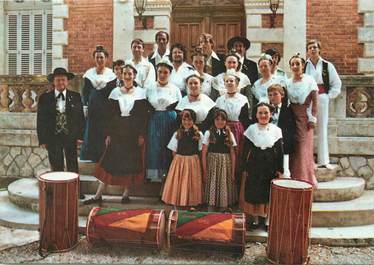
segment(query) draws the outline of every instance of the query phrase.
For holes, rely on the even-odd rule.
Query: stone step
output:
[[[312,227],[331,227],[354,226],[374,224],[374,190],[365,190],[362,195],[358,198],[349,201],[329,202],[317,202],[313,203],[312,208]]]
[[[79,171],[81,175],[93,175],[95,168],[95,163],[94,163],[90,161],[85,160],[81,160],[79,159],[78,161]]]
[[[355,226],[343,227],[311,227],[309,236],[311,240],[311,244],[318,244],[330,246],[357,247],[374,246],[374,224],[370,225]],[[262,230],[254,230],[246,233],[246,242],[260,242],[264,243],[267,242],[268,233]]]
[[[8,187],[9,200],[16,205],[22,208],[31,210],[38,213],[39,207],[39,195],[38,180],[31,178],[24,178],[11,183]],[[133,209],[140,208],[149,207],[157,209],[163,209],[165,205],[161,203],[157,197],[141,197],[131,196],[131,203],[125,204],[121,204],[121,196],[103,195],[103,201],[100,207],[114,207],[128,209]],[[88,215],[93,205],[84,205],[82,201],[79,201],[79,215],[86,216]],[[85,200],[94,196],[92,195],[87,195]],[[122,195],[123,190],[118,193]]]
[[[79,165],[81,174],[80,177],[82,188],[82,192],[86,194],[95,194],[98,186],[100,182],[93,176],[88,172],[93,172],[94,167],[94,163],[90,162],[82,162],[80,161]],[[156,197],[160,195],[161,183],[151,182],[146,182],[136,186],[133,186],[130,190],[130,196]],[[106,191],[105,189],[104,194],[113,195],[123,195],[123,188],[119,186],[108,185]],[[36,174],[36,176],[39,176],[44,173],[45,173],[51,170],[46,168],[39,170]],[[82,172],[89,173],[86,175]]]
[[[22,208],[16,205],[9,200],[8,193],[7,191],[0,191],[0,225],[13,228],[19,229],[38,230],[39,228],[39,215],[37,212],[28,210],[29,209]],[[79,216],[79,228],[85,228],[87,219],[85,216]]]
[[[318,183],[318,188],[314,191],[313,196],[315,202],[338,201],[345,201],[354,199],[360,197],[364,191],[365,187],[365,181],[363,178],[345,177],[340,177],[328,182],[322,182]]]
[[[337,171],[341,168],[336,164],[333,164],[329,165],[329,168],[320,168],[316,167],[315,170],[315,175],[317,179],[318,182],[326,182],[331,181],[335,179],[337,175]]]
[[[317,202],[313,203],[312,210],[313,217],[312,220],[312,226],[317,227],[336,227],[374,224],[374,191],[364,191],[361,197],[349,201],[333,202]],[[27,179],[21,179],[14,182],[8,186],[9,201],[23,208],[38,211],[38,184],[36,179],[29,178]],[[146,208],[150,207],[155,208],[168,208],[159,201],[157,197],[131,197],[132,201],[128,204],[121,204],[120,202],[121,196],[104,196],[102,206],[105,207],[142,208]],[[80,206],[79,211],[80,215],[87,215],[92,205],[86,206],[80,202]],[[86,195],[87,199],[93,195]]]
[[[374,245],[374,225],[363,225],[365,226],[342,227],[311,227],[310,234],[312,244],[321,244],[335,246],[367,246]],[[39,227],[39,217],[38,213],[19,207],[8,200],[8,195],[7,191],[0,191],[0,223],[1,225],[13,228],[19,228],[31,230],[37,230]],[[267,238],[267,232],[256,230],[251,232],[246,232],[246,238],[247,242],[266,242]],[[86,221],[86,216],[79,216],[79,223],[80,231],[85,231]]]
[[[159,197],[161,188],[161,183],[152,183],[144,183],[137,186],[133,186],[130,190],[130,196],[151,197]],[[95,194],[98,186],[99,182],[94,176],[84,175],[80,176],[82,188],[82,192],[86,194]],[[123,195],[123,188],[119,186],[108,185],[106,190],[103,194],[112,195]]]

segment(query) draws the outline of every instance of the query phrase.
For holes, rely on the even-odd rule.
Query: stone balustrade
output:
[[[38,99],[40,95],[49,90],[52,89],[52,85],[48,81],[46,76],[36,75],[32,76],[0,76],[0,112],[36,112]],[[81,86],[82,80],[82,76],[78,76],[70,82],[70,87],[72,90],[79,91]]]
[[[52,88],[45,76],[18,76],[12,77],[0,76],[0,187],[7,185],[14,178],[34,176],[37,171],[48,166],[47,151],[39,147],[36,132],[36,113],[38,97],[44,92]],[[343,83],[342,92],[336,99],[330,101],[329,138],[329,143],[331,162],[340,165],[339,175],[350,177],[354,176],[365,178],[367,189],[374,189],[374,78],[363,76],[342,76]],[[69,83],[73,90],[78,91],[82,85],[82,76],[78,76]]]

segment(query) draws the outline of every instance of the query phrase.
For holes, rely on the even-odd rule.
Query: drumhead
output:
[[[288,179],[275,179],[274,181],[273,179],[273,184],[275,184],[277,186],[294,189],[303,189],[312,188],[312,185],[306,182],[296,180]]]
[[[80,176],[76,173],[70,172],[50,172],[40,175],[39,178],[41,179],[49,181],[66,181],[73,180],[79,177]]]

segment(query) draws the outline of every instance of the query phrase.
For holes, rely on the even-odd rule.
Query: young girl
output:
[[[233,134],[227,124],[227,113],[223,110],[217,109],[214,114],[214,124],[209,130],[205,132],[203,140],[202,158],[203,172],[203,180],[205,183],[205,201],[210,207],[226,208],[234,204],[237,199],[237,194],[234,186],[236,155],[235,150],[236,142]]]
[[[268,212],[268,206],[271,180],[282,175],[283,171],[283,152],[282,133],[280,128],[273,124],[269,123],[271,116],[271,111],[272,107],[266,103],[258,103],[256,110],[256,123],[250,126],[244,133],[245,139],[243,151],[243,161],[242,165],[244,165],[243,178],[245,177],[245,182],[242,190],[244,197],[246,203],[242,206],[244,211],[249,218],[249,229],[253,229],[259,226],[265,230],[267,229],[266,223],[266,219]],[[256,222],[258,218],[258,225]]]
[[[173,159],[166,180],[162,196],[162,200],[167,204],[178,206],[196,206],[202,203],[202,195],[203,191],[201,169],[199,156],[202,146],[202,141],[203,135],[194,124],[196,120],[196,113],[190,109],[184,109],[181,113],[181,127],[174,133],[167,147],[173,152]]]

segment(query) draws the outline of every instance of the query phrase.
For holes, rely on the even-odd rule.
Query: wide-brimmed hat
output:
[[[245,45],[245,50],[247,50],[249,49],[251,45],[250,41],[246,38],[241,36],[236,36],[232,38],[227,42],[227,46],[228,50],[232,50],[235,43],[235,42],[239,42],[243,43],[244,47]]]
[[[65,68],[59,67],[54,69],[53,73],[48,75],[47,78],[49,82],[53,82],[55,76],[58,75],[65,75],[68,79],[69,80],[73,79],[76,76],[72,73],[68,72],[67,71]]]

